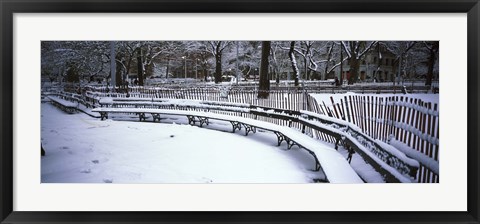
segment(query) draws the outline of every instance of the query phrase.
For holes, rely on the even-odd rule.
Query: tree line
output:
[[[201,74],[201,79],[207,81],[209,74],[213,74],[215,83],[222,82],[222,76],[226,74],[258,80],[260,88],[268,91],[270,80],[294,79],[295,86],[299,86],[299,80],[323,80],[329,78],[333,72],[342,82],[346,71],[349,75],[347,83],[352,84],[358,81],[361,66],[365,61],[367,55],[373,55],[379,59],[377,67],[381,65],[382,56],[388,54],[392,56],[391,65],[396,68],[395,75],[400,76],[407,73],[418,73],[425,74],[425,85],[431,85],[433,75],[438,72],[439,41],[433,41],[114,41],[41,41],[41,67],[42,77],[52,80],[61,79],[70,82],[77,82],[81,80],[92,80],[96,77],[110,78],[112,57],[114,55],[115,74],[118,86],[124,84],[126,75],[133,73],[137,74],[138,84],[143,85],[146,78],[160,73],[163,78],[172,78],[174,72],[180,73],[195,70],[196,74]]]

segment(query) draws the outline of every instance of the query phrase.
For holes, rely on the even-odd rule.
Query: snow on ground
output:
[[[206,129],[188,125],[185,117],[170,117],[158,123],[148,122],[138,122],[136,116],[123,116],[128,121],[117,121],[114,117],[105,121],[90,117],[83,113],[67,114],[48,103],[42,103],[41,129],[43,146],[47,155],[41,158],[41,175],[42,183],[308,183],[324,179],[323,173],[311,171],[315,165],[313,157],[306,152],[295,147],[287,151],[285,143],[277,147],[277,139],[273,133],[259,131],[255,135],[243,136],[243,130],[231,133],[232,128],[229,123],[213,121]]]

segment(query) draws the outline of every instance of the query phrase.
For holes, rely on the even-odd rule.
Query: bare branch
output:
[[[369,46],[365,48],[363,52],[362,52],[357,55],[357,59],[359,59],[367,52],[376,44],[378,43],[378,41],[374,41],[372,42],[371,42]]]
[[[341,43],[344,49],[347,54],[348,58],[349,58],[353,57],[351,55],[350,48],[349,50],[345,42],[346,41],[341,41]]]

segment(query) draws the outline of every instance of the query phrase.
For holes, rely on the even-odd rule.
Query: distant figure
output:
[[[45,149],[44,151],[43,147],[41,143],[41,156],[45,156]]]
[[[335,86],[340,86],[340,82],[338,78],[339,77],[335,77]]]
[[[138,85],[138,79],[135,79],[134,81],[134,85]]]
[[[408,93],[406,87],[407,86],[403,86],[402,88],[402,92],[403,94],[407,94]]]

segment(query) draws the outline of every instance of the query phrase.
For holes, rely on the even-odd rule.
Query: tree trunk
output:
[[[128,78],[128,74],[130,73],[131,65],[133,58],[133,54],[132,54],[128,56],[128,60],[125,67],[126,67],[126,71],[125,72]]]
[[[289,57],[290,59],[293,72],[295,86],[298,86],[299,84],[299,72],[296,61],[294,53],[295,43],[295,41],[291,41],[289,53]]]
[[[328,71],[328,64],[330,63],[332,55],[334,44],[334,42],[332,42],[332,44],[329,49],[329,51],[327,57],[327,63],[326,61],[327,65],[325,67],[324,72],[324,76],[319,79],[326,80],[328,75],[328,73],[327,75]],[[343,56],[341,53],[341,57]],[[341,47],[340,50],[342,51]],[[342,59],[343,58],[339,59],[342,60]]]
[[[349,85],[353,84],[357,81],[358,77],[358,73],[360,62],[361,61],[357,59],[356,56],[352,55],[353,56],[349,59],[350,67],[350,71],[349,69],[350,76],[348,82]]]
[[[395,84],[396,80],[399,84],[400,77],[402,76],[402,66],[403,54],[400,54],[398,71],[397,77],[398,77],[395,81],[395,78],[393,82],[395,86]]]
[[[276,71],[275,74],[276,79],[275,80],[277,84],[279,84],[280,78],[280,73]]]
[[[439,46],[439,43],[435,41],[429,50],[430,55],[429,53],[428,66],[428,70],[425,85],[427,86],[431,86],[432,83],[434,66],[436,61],[436,54],[438,50]]]
[[[141,87],[142,86],[144,85],[143,81],[143,67],[142,56],[142,52],[140,48],[138,49],[137,60],[137,65],[138,83]]]
[[[170,58],[167,58],[166,74],[165,77],[166,79],[170,78],[168,77],[169,75],[169,66],[170,68],[169,64]]]
[[[216,63],[215,76],[215,83],[219,83],[221,82],[222,74],[222,56],[221,52],[218,52],[218,50],[215,56]]]
[[[78,70],[75,66],[77,65],[72,65],[68,68],[66,76],[66,81],[69,82],[78,83],[80,80]]]
[[[204,81],[207,82],[208,80],[208,72],[205,64],[204,66],[201,67],[203,67]]]
[[[259,85],[258,98],[262,98],[264,99],[268,98],[269,94],[270,86],[270,81],[268,76],[269,64],[269,57],[270,53],[271,43],[270,41],[262,41],[262,54],[261,59],[260,78]]]
[[[308,58],[306,55],[304,58],[304,70],[305,68],[304,72],[304,76],[303,79],[305,80],[309,80],[308,67]]]
[[[116,74],[116,67],[115,54],[116,56],[115,47],[115,42],[111,41],[113,42],[110,42],[110,73],[111,83],[110,83],[112,86],[114,88],[116,84],[116,78],[115,80]]]
[[[117,55],[115,61],[116,67],[115,72],[116,86],[119,87],[124,85],[125,80],[122,79],[122,71],[124,70],[122,64],[121,59],[122,61],[122,57],[119,53],[119,55]]]
[[[340,84],[342,87],[343,83],[343,49],[340,45]]]
[[[278,64],[275,51],[272,49],[271,48],[272,64],[272,70],[273,76],[277,85],[279,84],[280,74],[278,66]]]

